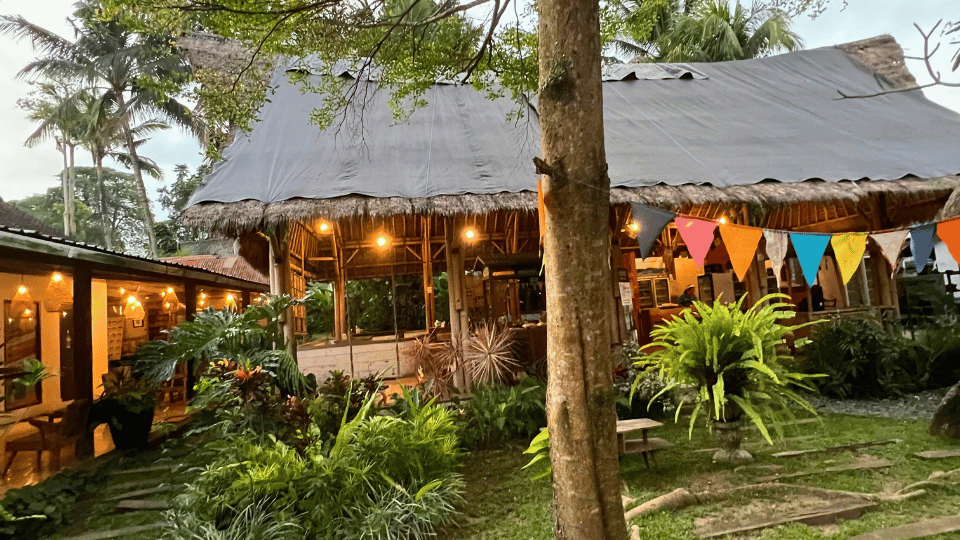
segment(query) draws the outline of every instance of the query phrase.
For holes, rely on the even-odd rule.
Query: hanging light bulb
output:
[[[141,302],[133,295],[130,295],[127,300],[127,304],[124,310],[124,318],[132,320],[142,320],[145,316],[145,311]]]
[[[44,300],[44,307],[49,312],[59,312],[64,304],[68,304],[72,302],[72,292],[68,286],[64,277],[61,273],[56,272],[51,275],[51,280],[47,287]]]
[[[11,301],[10,310],[13,315],[18,317],[23,315],[27,311],[32,309],[34,305],[33,300],[30,295],[27,287],[21,283]]]
[[[174,313],[178,311],[180,306],[180,302],[178,297],[173,287],[168,287],[164,293],[164,307],[167,312]]]
[[[376,239],[376,246],[382,249],[386,248],[389,244],[389,240],[387,236],[383,234],[380,234]]]
[[[318,227],[320,232],[322,233],[326,233],[330,231],[331,230],[331,226],[329,222],[325,221],[321,221]]]
[[[463,234],[464,238],[468,241],[474,241],[477,237],[477,233],[476,229],[472,227],[469,227],[464,230]]]

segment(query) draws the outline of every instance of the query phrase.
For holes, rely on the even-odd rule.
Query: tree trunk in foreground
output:
[[[626,540],[627,532],[620,494],[619,468],[615,430],[616,418],[610,354],[610,336],[607,310],[611,292],[609,210],[609,181],[605,159],[600,69],[599,8],[597,0],[542,0],[538,2],[540,95],[538,104],[542,141],[542,160],[535,160],[540,174],[548,175],[543,184],[546,226],[544,259],[546,270],[549,380],[547,395],[555,510],[555,538],[562,540]]]

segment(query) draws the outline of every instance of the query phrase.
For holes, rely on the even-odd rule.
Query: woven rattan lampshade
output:
[[[15,294],[11,300],[10,310],[11,316],[22,317],[26,311],[34,311],[34,303],[27,287],[23,284],[20,284]]]
[[[179,311],[180,303],[179,299],[173,287],[169,287],[162,293],[163,299],[163,308],[165,312],[171,313],[175,313]]]
[[[64,276],[58,272],[51,275],[51,280],[47,287],[43,304],[45,309],[49,312],[55,312],[60,311],[64,304],[68,304],[72,303],[72,292],[68,286]]]

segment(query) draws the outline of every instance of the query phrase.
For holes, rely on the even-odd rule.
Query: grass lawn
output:
[[[804,424],[788,427],[786,437],[814,437],[775,445],[759,445],[759,434],[749,438],[747,444],[757,460],[749,466],[736,469],[711,463],[711,454],[695,451],[715,446],[705,429],[696,431],[692,440],[687,439],[686,426],[678,426],[669,421],[655,433],[676,444],[659,455],[659,468],[645,468],[641,456],[625,456],[621,462],[626,493],[642,502],[684,486],[694,492],[756,483],[761,476],[819,469],[849,464],[867,455],[890,460],[894,464],[889,468],[814,475],[788,481],[830,489],[865,492],[893,492],[908,484],[925,479],[933,472],[960,468],[960,458],[926,461],[910,456],[914,452],[960,446],[960,441],[949,441],[928,436],[926,422],[827,415],[821,424]],[[527,471],[518,470],[527,461],[519,445],[500,450],[474,452],[467,456],[463,470],[467,486],[466,501],[458,529],[443,532],[441,540],[467,539],[542,540],[552,539],[551,487],[548,478],[535,480]],[[783,526],[741,538],[793,540],[819,538],[842,539],[881,528],[912,522],[928,517],[956,515],[960,506],[960,485],[956,490],[931,493],[912,501],[878,503],[878,508],[861,518],[822,528],[795,525]],[[644,539],[693,539],[696,519],[734,519],[769,514],[771,508],[790,509],[802,503],[796,496],[765,492],[742,495],[714,504],[693,507],[684,511],[649,514],[635,520]],[[866,448],[858,451],[793,458],[775,458],[769,455],[777,451],[811,449],[898,438],[897,444]],[[927,537],[936,540],[960,537],[958,533]]]

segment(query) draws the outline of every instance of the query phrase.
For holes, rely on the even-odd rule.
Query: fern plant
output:
[[[137,353],[136,371],[143,373],[143,377],[155,385],[171,378],[178,363],[194,360],[197,364],[198,370],[206,368],[210,363],[224,360],[264,367],[275,378],[279,387],[288,395],[304,396],[307,392],[307,381],[292,358],[285,350],[285,344],[279,321],[282,312],[298,302],[286,296],[278,296],[259,306],[250,306],[241,315],[228,310],[217,311],[211,308],[197,315],[196,320],[184,322],[170,331],[167,340],[155,340],[142,345]]]
[[[793,305],[777,300],[789,298],[781,294],[772,294],[763,298],[750,309],[742,310],[743,299],[729,306],[716,301],[712,306],[699,302],[693,302],[698,316],[692,310],[655,328],[650,334],[655,340],[643,349],[649,353],[635,364],[658,374],[667,384],[651,401],[674,388],[685,386],[696,386],[694,406],[689,425],[689,435],[701,414],[706,414],[713,422],[736,422],[745,416],[755,425],[766,440],[773,444],[767,425],[772,425],[778,436],[783,438],[782,421],[793,418],[791,403],[816,415],[814,408],[794,390],[800,388],[811,389],[806,380],[819,375],[788,372],[781,362],[789,358],[784,340],[796,330],[812,323],[789,326],[781,325],[780,321],[794,317]],[[808,340],[800,339],[794,345],[803,346]],[[635,381],[632,391],[636,391],[637,385]]]

